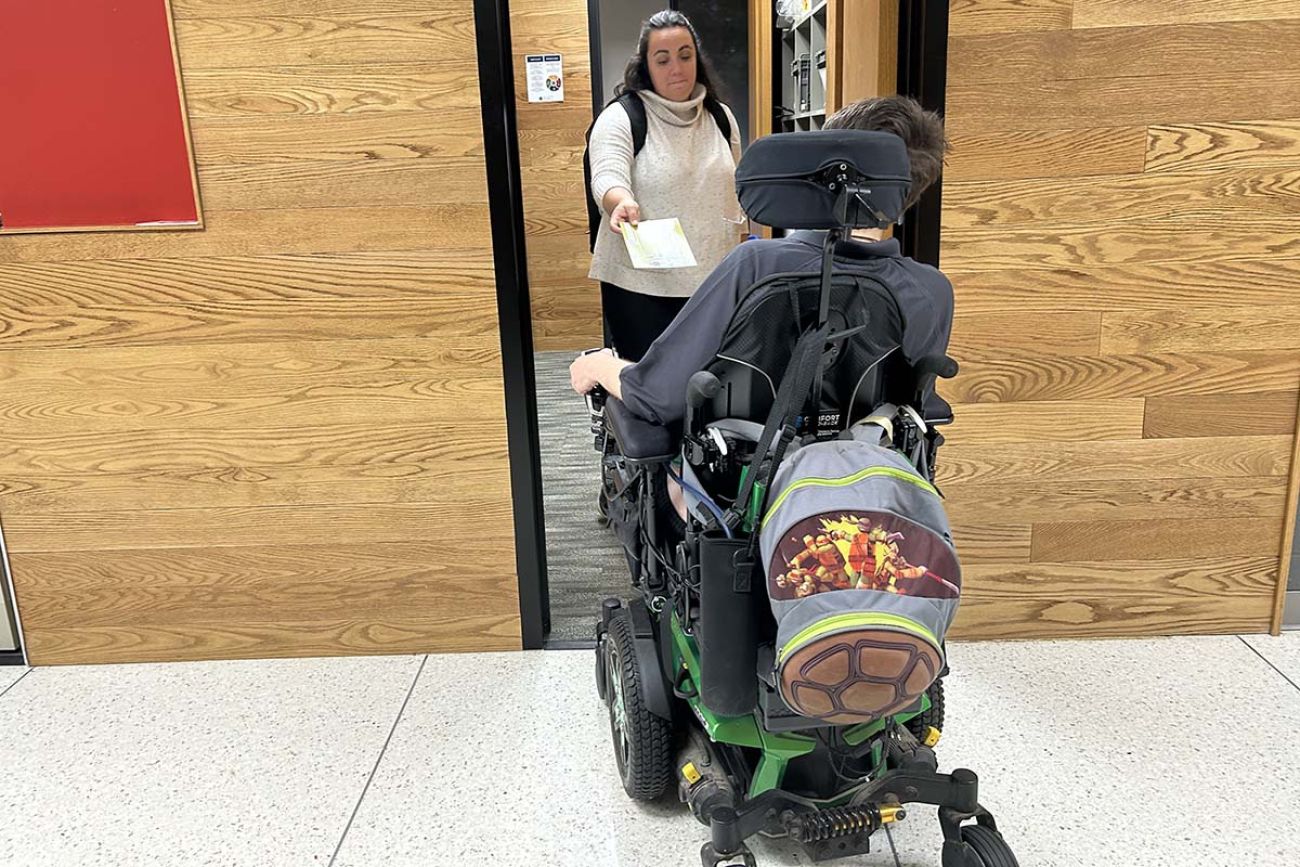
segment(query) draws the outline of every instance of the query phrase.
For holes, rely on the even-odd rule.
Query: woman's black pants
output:
[[[602,281],[601,292],[603,313],[606,329],[607,342],[615,348],[620,358],[635,362],[640,360],[653,342],[669,325],[689,299],[682,297],[661,297],[630,291]]]

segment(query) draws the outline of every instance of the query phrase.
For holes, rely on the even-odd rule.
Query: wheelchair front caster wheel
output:
[[[608,513],[609,507],[609,500],[606,492],[603,488],[598,494],[597,511],[597,522],[600,527],[607,528],[612,524]]]
[[[1019,867],[1019,862],[1001,834],[993,828],[982,825],[967,825],[960,829],[960,843],[950,842],[945,844],[943,858],[943,867]]]
[[[742,845],[738,851],[729,855],[722,855],[718,854],[711,843],[705,843],[701,851],[701,859],[703,867],[756,867],[757,863],[754,856],[747,846]]]

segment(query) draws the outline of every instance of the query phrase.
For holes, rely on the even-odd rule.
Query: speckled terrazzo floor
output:
[[[594,693],[590,651],[270,661],[0,670],[0,865],[388,865],[574,867],[695,867],[704,830],[671,801],[642,808],[625,799],[616,779],[603,709]],[[1300,840],[1294,812],[1300,789],[1300,632],[1278,637],[1219,637],[1090,642],[953,644],[950,711],[940,757],[945,767],[970,766],[982,777],[982,799],[998,816],[1024,867],[1115,865],[1125,867],[1268,867],[1300,864]],[[932,811],[915,810],[894,835],[904,867],[939,867],[939,837]],[[755,850],[763,867],[807,863],[785,844],[762,841]],[[877,853],[836,863],[852,867],[895,864],[883,837]]]

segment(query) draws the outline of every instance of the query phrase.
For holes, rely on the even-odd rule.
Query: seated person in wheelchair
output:
[[[715,269],[640,362],[634,364],[613,356],[608,350],[582,355],[571,366],[571,385],[580,395],[599,387],[626,405],[636,416],[666,427],[683,420],[688,379],[716,357],[743,293],[771,275],[820,271],[826,231],[796,231],[784,239],[742,243]],[[857,229],[835,248],[836,266],[848,265],[875,278],[893,291],[903,321],[903,355],[913,360],[945,353],[953,314],[952,285],[938,270],[903,256],[897,240],[886,237],[884,228]],[[912,181],[903,205],[906,210],[939,178],[947,146],[942,119],[906,96],[866,99],[843,108],[827,120],[823,129],[889,132],[901,138],[906,147]]]
[[[632,365],[603,351],[582,355],[571,367],[572,387],[582,394],[602,388],[611,399],[600,408],[589,398],[601,466],[603,516],[624,547],[637,597],[604,600],[597,628],[597,682],[608,705],[623,785],[634,798],[655,799],[673,777],[670,736],[680,722],[693,728],[679,791],[713,836],[701,853],[705,867],[742,855],[754,863],[742,840],[759,832],[798,839],[814,861],[869,851],[868,835],[885,821],[875,805],[938,804],[945,838],[945,867],[1014,863],[978,802],[974,774],[938,774],[933,747],[942,725],[942,680],[947,670],[945,640],[961,595],[960,565],[932,468],[949,410],[933,392],[934,380],[957,372],[946,352],[953,315],[953,288],[939,271],[905,257],[887,231],[939,176],[946,146],[941,119],[905,97],[859,101],[830,117],[824,130],[766,137],[750,147],[737,170],[738,199],[755,222],[797,232],[783,239],[743,243],[713,272],[640,361]],[[974,816],[983,824],[967,841],[959,822]],[[993,860],[978,860],[975,843],[998,850]]]

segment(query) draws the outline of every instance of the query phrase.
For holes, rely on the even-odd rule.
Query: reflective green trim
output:
[[[783,663],[790,653],[799,647],[823,635],[844,629],[851,629],[859,627],[884,626],[906,632],[926,640],[936,649],[940,649],[940,642],[934,634],[923,626],[908,618],[896,615],[879,612],[854,612],[834,616],[818,621],[795,635],[781,649],[778,655],[778,664]]]
[[[865,469],[849,476],[837,479],[813,478],[804,478],[786,488],[768,510],[762,521],[764,525],[788,497],[795,491],[805,487],[817,486],[826,487],[845,487],[874,476],[886,476],[910,483],[935,496],[939,496],[938,491],[929,483],[909,472],[892,467],[883,467],[879,466]]]

